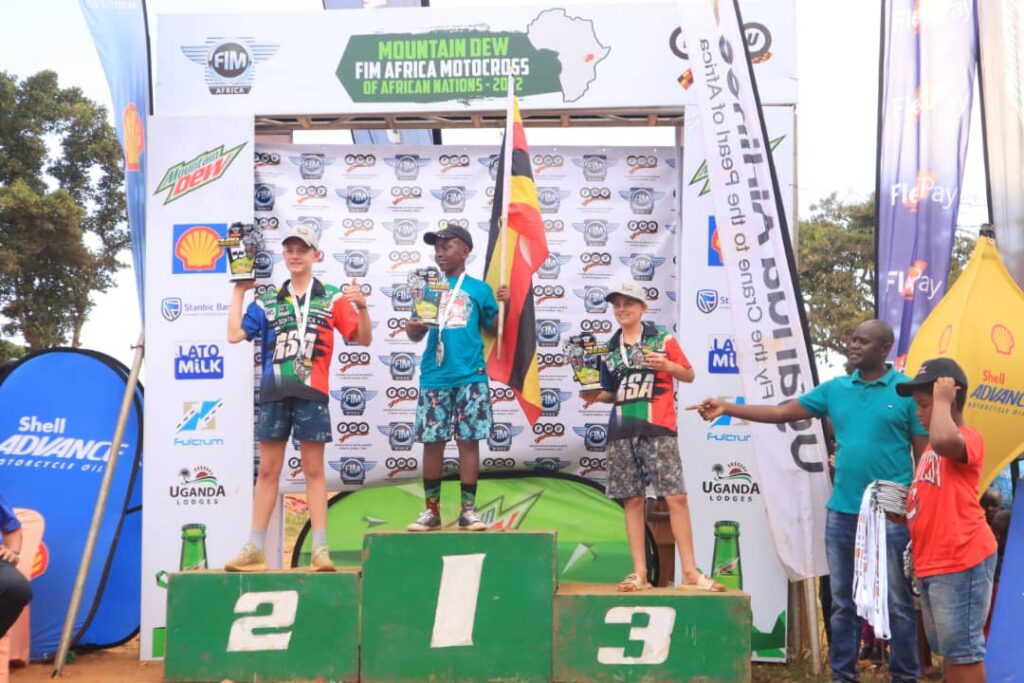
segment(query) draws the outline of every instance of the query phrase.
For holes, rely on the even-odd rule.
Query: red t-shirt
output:
[[[907,499],[907,517],[913,548],[914,569],[918,577],[952,573],[969,569],[987,558],[996,551],[997,544],[979,501],[978,489],[984,457],[984,440],[980,433],[971,426],[963,425],[958,429],[965,442],[967,461],[963,462],[937,455],[929,444],[917,466]]]

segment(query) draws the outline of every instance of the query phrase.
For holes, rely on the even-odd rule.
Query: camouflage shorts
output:
[[[641,436],[609,440],[607,450],[608,472],[606,493],[609,498],[620,499],[645,496],[649,488],[653,490],[653,495],[658,496],[685,494],[686,489],[676,436]]]

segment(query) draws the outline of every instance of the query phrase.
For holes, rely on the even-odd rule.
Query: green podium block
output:
[[[657,683],[696,680],[707,682],[749,681],[751,676],[750,639],[752,620],[749,595],[741,592],[709,593],[666,588],[634,593],[619,593],[612,584],[564,583],[554,598],[555,615],[554,680],[563,683],[584,681]]]
[[[552,600],[556,586],[555,532],[438,532],[415,534],[385,532],[365,535],[363,554],[361,680],[365,683],[468,681],[550,681],[552,660]]]
[[[359,681],[359,571],[352,568],[335,573],[275,572],[245,574],[216,571],[186,572],[170,576],[167,601],[167,652],[164,667],[166,681],[283,681],[304,680]]]

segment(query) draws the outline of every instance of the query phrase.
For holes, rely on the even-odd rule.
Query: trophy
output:
[[[272,261],[264,247],[264,242],[261,230],[251,223],[236,222],[230,225],[227,238],[219,241],[219,246],[226,248],[228,253],[228,262],[231,282],[253,280],[259,277],[267,277],[272,266]]]
[[[600,367],[602,358],[608,351],[607,343],[599,342],[592,333],[587,332],[581,334],[568,337],[563,346],[565,355],[574,373],[574,380],[581,385],[582,390],[600,389]]]
[[[413,302],[413,310],[418,318],[430,326],[437,326],[439,309],[443,294],[450,289],[450,285],[437,268],[433,267],[415,269],[409,274],[408,281]]]

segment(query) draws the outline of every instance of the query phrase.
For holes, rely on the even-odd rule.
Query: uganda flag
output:
[[[495,339],[488,338],[485,344],[488,377],[505,384],[514,391],[525,414],[531,424],[535,423],[541,412],[532,275],[545,261],[549,253],[517,100],[513,98],[510,114],[513,118],[511,152],[511,188],[508,204],[506,234],[502,236],[501,219],[504,202],[507,140],[500,155],[485,263],[485,279],[495,292],[503,282],[510,287],[510,295],[504,321],[501,356]]]

